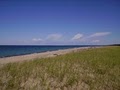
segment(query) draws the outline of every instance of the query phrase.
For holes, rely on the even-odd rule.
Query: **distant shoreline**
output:
[[[16,56],[6,57],[0,58],[0,64],[4,64],[14,62],[19,62],[24,61],[33,60],[37,58],[42,58],[53,57],[66,54],[72,52],[76,52],[82,50],[88,49],[92,47],[79,47],[77,48],[63,49],[52,51],[43,52],[39,53],[36,53],[24,55],[20,55]]]
[[[28,55],[28,54],[41,53],[49,51],[53,51],[67,49],[75,48],[84,47],[93,47],[95,46],[85,45],[47,45],[43,46],[45,45],[41,46],[43,45],[37,46],[33,45],[33,46],[28,45],[30,46],[26,45],[0,45],[0,58],[10,57],[15,56]]]

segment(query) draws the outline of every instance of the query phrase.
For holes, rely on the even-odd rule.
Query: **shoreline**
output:
[[[88,49],[92,47],[79,47],[77,48],[63,49],[52,51],[43,52],[39,53],[36,53],[24,55],[15,56],[7,57],[0,58],[0,64],[3,64],[15,62],[27,61],[36,59],[37,58],[44,58],[53,57],[66,54],[72,52],[76,52],[82,50]]]

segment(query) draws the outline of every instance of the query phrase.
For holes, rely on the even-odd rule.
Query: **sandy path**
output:
[[[79,47],[81,48],[76,48],[68,49],[53,51],[49,51],[41,53],[28,54],[28,55],[14,56],[10,57],[0,58],[0,64],[4,64],[12,62],[18,62],[28,60],[32,60],[37,58],[41,58],[54,57],[54,56],[66,54],[72,52],[76,52],[81,50],[91,48],[89,47]]]

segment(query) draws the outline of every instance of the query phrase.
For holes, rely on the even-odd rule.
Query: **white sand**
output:
[[[81,50],[91,48],[89,47],[79,47],[81,48],[76,48],[68,49],[53,51],[49,51],[41,53],[37,53],[25,55],[15,56],[10,57],[0,58],[0,64],[4,64],[14,62],[18,62],[28,60],[33,60],[37,58],[41,58],[54,57],[60,55],[66,54],[72,52],[76,52]]]

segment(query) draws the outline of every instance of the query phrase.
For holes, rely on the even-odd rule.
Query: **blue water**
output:
[[[0,48],[0,58],[13,56],[22,55],[36,53],[44,52],[48,51],[52,51],[61,49],[65,49],[79,47],[89,47],[87,45],[85,46],[86,45],[76,46],[24,46],[16,45],[18,46],[12,45],[1,45]]]

